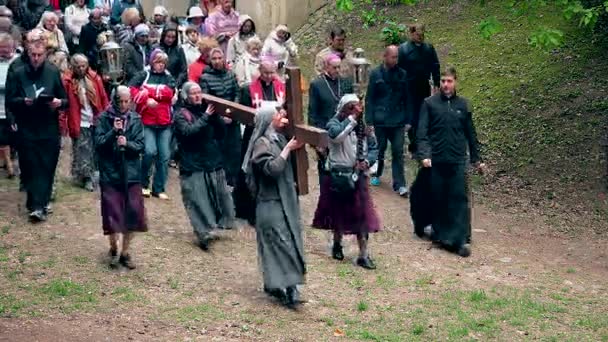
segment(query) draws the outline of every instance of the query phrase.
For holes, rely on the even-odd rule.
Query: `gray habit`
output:
[[[180,176],[182,197],[184,205],[195,233],[199,239],[207,237],[212,230],[220,228],[234,228],[235,213],[232,199],[226,185],[226,177],[223,169],[211,172],[196,172],[189,175],[184,175]]]
[[[290,162],[280,157],[281,152],[286,143],[285,138],[281,135],[274,133],[267,133],[255,141],[251,157],[251,161],[258,189],[256,199],[256,227],[258,252],[262,268],[265,287],[271,289],[282,289],[304,283],[304,275],[306,271],[299,207],[292,167]]]

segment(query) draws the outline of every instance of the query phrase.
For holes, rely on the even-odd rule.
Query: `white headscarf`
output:
[[[355,94],[350,93],[352,94],[346,94],[341,98],[337,107],[336,114],[337,115],[341,113],[344,107],[345,106],[349,103],[354,102],[358,102],[360,101],[359,97]]]

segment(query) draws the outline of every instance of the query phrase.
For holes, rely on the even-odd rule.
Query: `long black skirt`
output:
[[[430,174],[432,205],[433,210],[432,221],[433,232],[432,239],[450,247],[458,248],[470,240],[470,215],[469,200],[467,195],[467,191],[465,171],[465,164],[433,163]]]
[[[256,221],[255,220],[256,204],[255,199],[249,190],[246,183],[246,174],[240,169],[236,185],[233,191],[233,197],[236,213],[236,217],[247,220],[250,225],[254,226]],[[243,134],[241,152],[241,163],[242,163],[253,132],[253,126],[246,126]]]
[[[424,228],[432,224],[433,218],[433,206],[431,190],[431,168],[421,168],[418,172],[416,178],[411,187],[410,192],[410,212],[415,234],[420,237],[424,237]]]

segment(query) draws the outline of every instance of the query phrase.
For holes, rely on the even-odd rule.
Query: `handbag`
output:
[[[356,183],[358,179],[358,174],[352,169],[330,169],[330,191],[341,194],[349,194],[355,191]]]

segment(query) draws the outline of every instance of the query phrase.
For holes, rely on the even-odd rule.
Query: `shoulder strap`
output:
[[[182,108],[181,111],[182,114],[186,120],[187,121],[190,123],[194,122],[193,121],[193,116],[191,112],[185,108]]]

